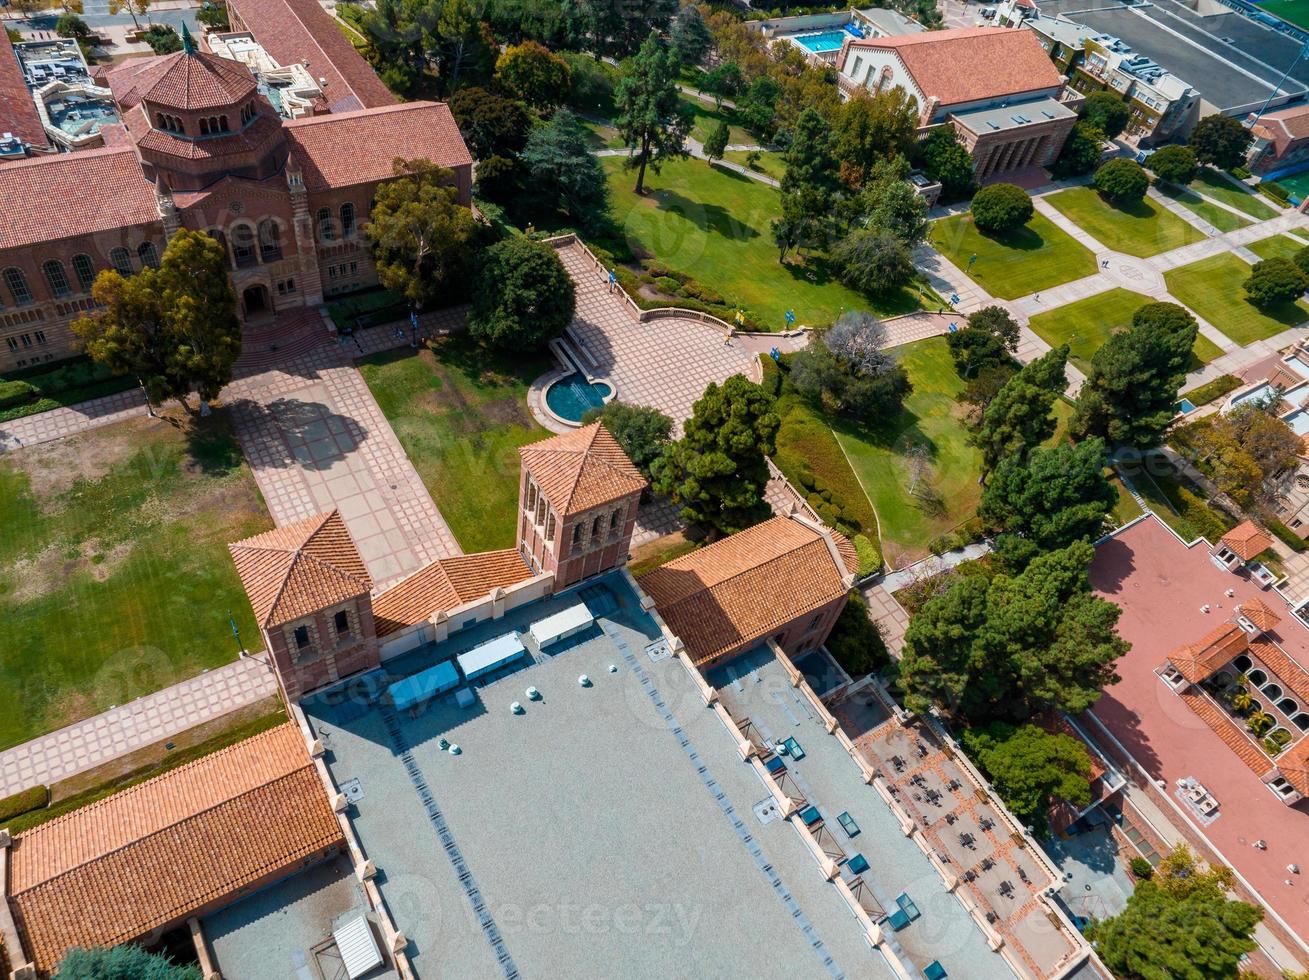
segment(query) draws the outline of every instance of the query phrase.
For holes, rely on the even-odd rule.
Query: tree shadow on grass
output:
[[[715,233],[732,241],[741,242],[759,237],[759,232],[735,217],[731,211],[721,205],[703,202],[686,196],[677,191],[660,187],[655,194],[658,210],[675,213],[704,231]]]
[[[1004,248],[1020,251],[1035,251],[1046,247],[1047,243],[1040,233],[1028,227],[1024,226],[1013,230],[1001,233],[988,233],[978,229],[979,236],[986,241]]]
[[[190,461],[205,476],[221,476],[235,471],[241,464],[243,457],[240,445],[236,438],[227,409],[219,407],[214,409],[210,415],[183,419],[169,419],[171,424],[185,427],[186,450]]]

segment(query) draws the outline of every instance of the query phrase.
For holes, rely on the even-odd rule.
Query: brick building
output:
[[[847,95],[861,87],[875,93],[899,86],[914,97],[919,111],[920,138],[939,126],[951,125],[973,158],[975,177],[983,182],[1026,168],[1053,164],[1076,120],[1076,114],[1063,100],[1064,80],[1032,33],[980,26],[887,37],[846,40],[837,61],[841,90]]]
[[[1254,139],[1248,154],[1248,169],[1264,179],[1273,179],[1294,175],[1309,168],[1309,102],[1265,113],[1250,126]]]
[[[446,105],[427,102],[397,104],[349,44],[329,25],[348,50],[348,67],[315,65],[323,97],[311,117],[283,119],[247,67],[199,49],[187,34],[183,51],[115,66],[103,76],[124,121],[104,130],[105,147],[0,165],[0,313],[0,371],[62,358],[76,351],[69,324],[88,308],[90,288],[98,271],[112,267],[126,274],[157,263],[169,235],[181,227],[205,231],[224,245],[243,324],[271,324],[283,310],[320,306],[326,297],[377,283],[362,234],[377,185],[391,176],[394,157],[423,158],[453,171],[461,201],[471,200],[471,159]],[[290,14],[274,15],[280,0],[261,0],[260,11],[273,19],[272,39],[287,37]],[[294,36],[277,51],[278,60],[291,61]],[[263,36],[262,23],[251,17],[245,23]]]

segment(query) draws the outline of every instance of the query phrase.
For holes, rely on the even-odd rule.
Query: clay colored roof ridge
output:
[[[378,636],[383,637],[431,618],[435,613],[448,610],[488,595],[493,588],[506,588],[533,576],[517,549],[510,549],[437,559],[376,595],[373,600],[373,611]]]
[[[1202,694],[1198,693],[1193,687],[1189,687],[1179,695],[1182,700],[1256,775],[1262,778],[1275,767],[1259,747],[1224,714]]]
[[[1225,623],[1216,627],[1195,643],[1182,645],[1168,655],[1168,659],[1189,682],[1196,683],[1208,677],[1249,648],[1249,638],[1245,630],[1235,623]]]
[[[1282,753],[1276,761],[1277,768],[1292,786],[1303,795],[1309,796],[1309,737],[1302,736],[1300,740]]]
[[[644,489],[646,481],[604,425],[598,422],[521,447],[519,451],[525,468],[530,472],[547,500],[560,516],[565,517],[608,503]]]
[[[1238,612],[1248,620],[1257,628],[1262,631],[1268,631],[1273,629],[1281,622],[1281,618],[1256,596],[1240,603],[1237,607]]]
[[[1251,520],[1245,520],[1221,537],[1221,544],[1227,547],[1245,561],[1250,561],[1272,545],[1272,538]]]
[[[1309,672],[1275,642],[1265,636],[1251,642],[1250,650],[1276,678],[1305,703],[1301,705],[1302,710],[1309,710]]]

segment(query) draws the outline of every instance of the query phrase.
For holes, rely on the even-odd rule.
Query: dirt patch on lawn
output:
[[[24,448],[6,455],[11,464],[28,476],[33,494],[47,514],[54,510],[53,501],[72,487],[78,480],[97,481],[160,437],[167,438],[168,422],[160,419],[143,418],[130,420],[80,435]]]

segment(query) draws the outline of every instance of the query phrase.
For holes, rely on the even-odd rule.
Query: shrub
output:
[[[775,398],[780,394],[782,379],[781,369],[770,355],[760,355],[763,379],[761,383],[768,394]],[[782,469],[781,463],[776,464]]]
[[[709,304],[720,305],[725,303],[725,298],[719,293],[693,279],[684,280],[678,292],[682,296],[696,299]]]
[[[1139,880],[1149,880],[1153,875],[1154,869],[1150,862],[1145,858],[1140,856],[1136,856],[1131,859],[1129,866],[1132,875]]]
[[[33,385],[23,380],[14,380],[12,381],[0,381],[0,409],[7,408],[30,401],[38,396],[39,390]]]
[[[863,578],[880,570],[882,566],[882,557],[876,545],[866,536],[862,534],[856,534],[852,541],[858,555],[858,567],[857,574],[859,578]]]
[[[1082,117],[1092,125],[1104,132],[1106,138],[1113,139],[1122,132],[1130,118],[1130,109],[1121,97],[1112,91],[1102,90],[1091,94],[1087,97],[1082,109]]]
[[[180,51],[182,47],[181,39],[176,29],[169,24],[153,24],[140,34],[140,40],[148,44],[156,55],[162,55]]]
[[[1280,202],[1284,205],[1289,202],[1290,195],[1286,188],[1274,181],[1262,181],[1257,186],[1257,190],[1262,192]]]
[[[998,234],[1013,230],[1027,223],[1035,212],[1030,196],[1020,187],[1005,182],[985,186],[974,195],[971,208],[975,226],[981,231]]]
[[[0,825],[13,818],[46,807],[49,801],[49,792],[46,786],[42,785],[30,788],[0,799]]]
[[[825,644],[828,650],[841,666],[852,678],[857,679],[881,668],[890,662],[890,656],[880,629],[870,618],[868,607],[862,595],[855,590],[850,596]]]
[[[1188,399],[1196,406],[1207,404],[1219,398],[1242,386],[1244,382],[1237,376],[1226,374],[1212,380],[1189,391],[1182,392],[1182,396]]]
[[[1309,544],[1294,531],[1282,522],[1272,517],[1266,517],[1265,520],[1268,530],[1272,533],[1295,552],[1302,552],[1309,548]]]
[[[664,276],[654,278],[654,287],[661,292],[669,295],[673,295],[677,293],[682,286],[675,278]]]
[[[1147,158],[1146,165],[1159,179],[1178,185],[1188,185],[1195,178],[1197,171],[1197,163],[1194,152],[1189,146],[1171,145],[1160,149]]]
[[[1291,302],[1301,296],[1309,285],[1309,280],[1296,264],[1284,257],[1274,257],[1258,262],[1252,267],[1251,274],[1244,286],[1247,297],[1258,306],[1275,306]]]
[[[1231,169],[1230,172],[1233,176],[1242,181],[1247,180],[1252,176],[1251,172],[1243,166],[1238,166]]]
[[[753,150],[748,152],[745,158],[745,164],[749,170],[760,171],[762,158],[760,151]]]
[[[1134,161],[1124,158],[1115,158],[1100,166],[1095,172],[1093,181],[1097,190],[1115,204],[1123,204],[1139,202],[1145,195],[1149,185],[1149,178],[1144,169]]]

